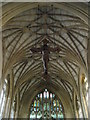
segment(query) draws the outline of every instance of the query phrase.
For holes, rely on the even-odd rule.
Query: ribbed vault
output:
[[[3,79],[5,79],[9,74],[12,75],[13,81],[13,100],[19,89],[20,93],[20,100],[24,102],[23,100],[24,96],[28,97],[28,91],[33,90],[34,88],[38,90],[41,86],[41,89],[47,87],[47,83],[48,85],[48,89],[50,89],[50,85],[52,90],[55,89],[52,87],[55,87],[62,91],[61,93],[64,93],[65,97],[68,96],[68,101],[72,103],[73,97],[73,92],[75,92],[79,98],[79,88],[80,84],[79,82],[80,74],[80,70],[81,68],[84,73],[87,73],[87,53],[88,31],[88,25],[87,23],[82,16],[76,15],[76,13],[74,14],[68,10],[68,11],[58,5],[63,6],[63,3],[42,4],[42,3],[27,3],[33,5],[32,9],[24,10],[20,11],[19,14],[16,15],[12,17],[7,21],[6,19],[6,25],[3,25],[3,58]],[[33,47],[41,47],[44,38],[46,38],[49,42],[49,46],[55,48],[57,45],[61,50],[59,53],[55,52],[51,52],[50,55],[48,66],[49,69],[48,72],[50,76],[50,80],[44,81],[42,76],[44,69],[43,71],[42,54],[40,53],[36,53],[34,54],[29,50]],[[4,10],[2,14],[5,14]],[[5,7],[7,6],[6,4]],[[86,17],[86,12],[85,15]]]

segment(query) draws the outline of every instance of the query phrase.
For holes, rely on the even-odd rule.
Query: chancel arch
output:
[[[23,97],[23,100],[21,104],[20,113],[19,112],[20,116],[19,117],[23,116],[21,117],[25,118],[28,117],[29,119],[30,115],[30,108],[32,107],[30,107],[32,103],[32,102],[35,98],[35,96],[36,96],[40,93],[46,89],[47,89],[53,93],[55,93],[55,95],[56,95],[58,99],[60,99],[64,108],[64,112],[65,118],[67,115],[67,118],[73,118],[74,116],[73,112],[73,108],[71,104],[71,101],[69,97],[69,94],[64,91],[65,90],[61,88],[60,90],[59,86],[57,86],[54,84],[51,85],[49,82],[47,86],[44,81],[42,84],[38,83],[40,84],[36,83],[36,85],[32,88],[34,89],[29,88],[27,92]],[[28,96],[25,95],[28,94]],[[33,95],[32,96],[32,97],[29,96]],[[27,98],[27,103],[26,101]]]

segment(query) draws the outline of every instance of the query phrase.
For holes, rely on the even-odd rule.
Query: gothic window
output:
[[[63,106],[61,102],[56,96],[56,95],[50,92],[49,92],[46,88],[43,92],[39,93],[33,101],[30,109],[30,118],[32,119],[36,119],[36,118],[40,119],[45,118],[51,118],[54,119],[52,118],[57,119],[58,118],[63,120],[65,118],[64,114],[64,110]]]

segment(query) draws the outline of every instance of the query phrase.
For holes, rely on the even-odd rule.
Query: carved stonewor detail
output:
[[[43,41],[43,45],[42,46],[38,48],[34,47],[30,49],[33,53],[36,53],[41,52],[42,56],[42,59],[44,71],[43,77],[45,80],[49,79],[48,70],[49,56],[50,52],[59,52],[61,50],[58,46],[53,48],[54,47],[51,47],[48,45],[49,41],[45,38]]]

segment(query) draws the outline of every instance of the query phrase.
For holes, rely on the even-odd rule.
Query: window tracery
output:
[[[60,100],[58,99],[57,99],[56,95],[50,92],[46,89],[44,91],[38,94],[32,103],[30,110],[30,118],[32,119],[39,118],[37,119],[47,118],[51,118],[58,119],[56,118],[62,119],[60,118],[64,119],[64,109],[62,104]]]

